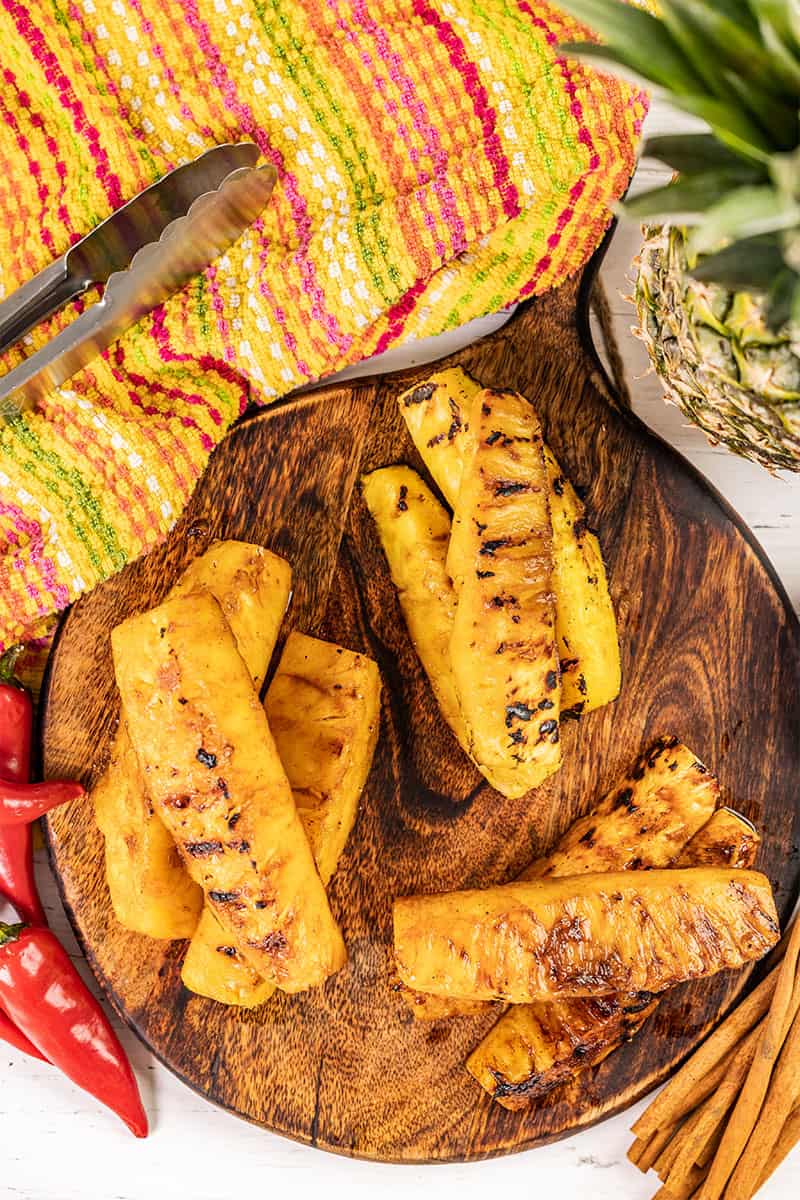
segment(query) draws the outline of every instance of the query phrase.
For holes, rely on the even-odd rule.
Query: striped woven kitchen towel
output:
[[[26,417],[0,430],[0,642],[41,633],[44,619],[157,542],[176,520],[214,446],[241,411],[409,337],[430,335],[559,283],[585,261],[607,226],[610,205],[626,187],[645,106],[643,94],[557,56],[557,45],[584,33],[544,0],[40,0],[0,0],[0,295],[9,293],[139,190],[173,166],[222,141],[252,138],[279,171],[279,184],[264,218],[206,272]],[[74,315],[70,311],[43,326],[0,363],[5,371]]]

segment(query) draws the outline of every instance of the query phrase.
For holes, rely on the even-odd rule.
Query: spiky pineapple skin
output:
[[[766,327],[760,297],[727,290],[716,284],[699,283],[692,278],[684,230],[677,227],[645,229],[635,292],[641,335],[656,370],[664,382],[667,395],[715,443],[722,442],[733,451],[772,470],[800,471],[800,329],[785,326],[773,335]]]

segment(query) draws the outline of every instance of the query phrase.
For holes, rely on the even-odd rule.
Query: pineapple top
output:
[[[657,14],[619,0],[559,0],[559,6],[581,21],[604,41],[564,46],[565,53],[607,64],[615,71],[639,76],[673,105],[706,122],[710,132],[650,138],[643,151],[678,171],[677,180],[630,200],[623,208],[630,216],[689,226],[688,251],[693,278],[763,295],[766,323],[772,329],[800,322],[800,7],[795,0],[663,0]]]

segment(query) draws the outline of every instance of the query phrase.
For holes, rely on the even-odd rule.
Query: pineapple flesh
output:
[[[336,869],[356,817],[358,802],[371,766],[379,729],[380,675],[374,661],[354,651],[293,631],[288,637],[279,665],[267,692],[265,706],[272,733],[323,884],[327,886]],[[224,1004],[247,1008],[258,1007],[272,996],[276,986],[263,978],[232,943],[210,906],[206,905],[184,960],[181,977],[188,990]]]
[[[616,698],[620,688],[620,660],[616,621],[598,538],[587,526],[585,507],[546,442],[543,448],[549,484],[549,504],[552,523],[557,645],[561,664],[561,703],[564,711],[575,716],[595,710]],[[399,406],[415,445],[447,503],[454,509],[458,500],[465,455],[469,446],[469,408],[482,385],[459,366],[436,373],[398,397]],[[457,544],[449,560],[450,570],[456,571]]]
[[[454,682],[473,758],[490,783],[504,795],[514,799],[537,787],[561,765],[559,732],[560,696],[553,585],[552,534],[541,429],[529,403],[516,393],[484,390],[475,395],[470,412],[470,448],[465,458],[448,557],[458,597],[449,648]]]

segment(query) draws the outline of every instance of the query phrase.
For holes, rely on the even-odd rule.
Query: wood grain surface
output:
[[[391,904],[394,896],[509,880],[597,798],[657,734],[674,732],[720,775],[726,799],[757,823],[765,835],[758,865],[771,877],[782,918],[790,909],[800,878],[798,783],[800,776],[800,630],[777,580],[733,515],[693,470],[630,415],[616,406],[579,334],[579,286],[573,283],[525,307],[500,332],[445,361],[462,363],[487,385],[518,388],[535,402],[551,445],[571,478],[582,490],[606,557],[621,636],[624,687],[617,703],[563,727],[564,767],[530,800],[507,801],[491,790],[461,753],[439,715],[404,627],[377,537],[357,486],[362,471],[400,461],[421,467],[397,409],[396,394],[430,369],[317,391],[260,414],[236,428],[215,453],[186,513],[165,544],[76,604],[64,623],[51,662],[42,726],[46,774],[78,775],[88,785],[103,766],[118,713],[108,639],[114,623],[161,600],[190,558],[217,536],[254,540],[288,557],[294,569],[294,597],[285,625],[320,634],[376,657],[384,682],[381,736],[357,823],[330,891],[345,934],[351,961],[324,989],[291,998],[279,996],[253,1013],[225,1008],[187,993],[178,975],[185,944],[152,942],[119,928],[112,914],[103,869],[102,843],[88,802],[57,811],[48,822],[49,848],[68,912],[91,964],[115,1007],[166,1065],[211,1101],[269,1128],[329,1150],[384,1161],[440,1161],[481,1158],[552,1140],[628,1105],[664,1077],[722,1014],[747,981],[741,973],[674,990],[637,1038],[576,1082],[519,1114],[493,1104],[462,1066],[494,1016],[417,1025],[390,988]]]

